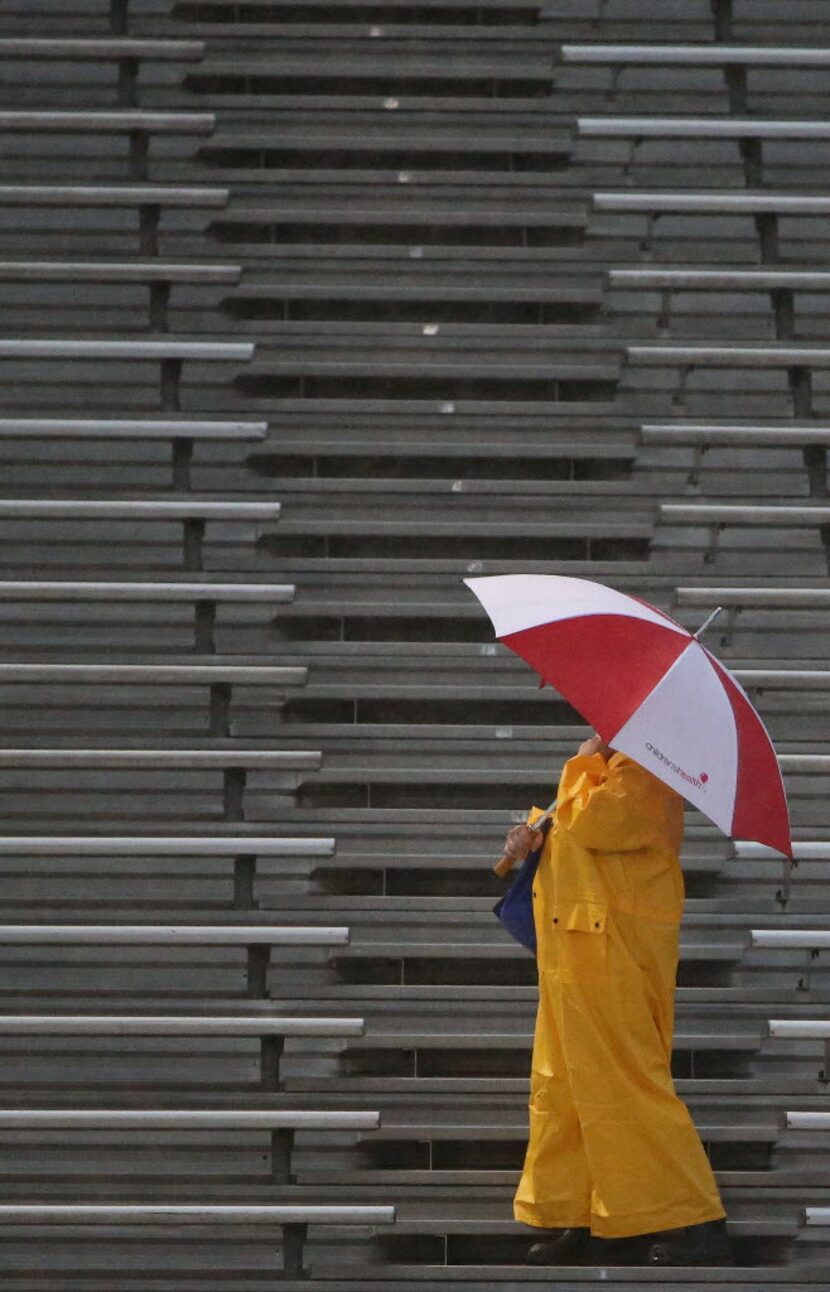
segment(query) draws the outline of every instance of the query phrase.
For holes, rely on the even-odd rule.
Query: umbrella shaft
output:
[[[699,640],[723,609],[723,606],[718,606],[707,618],[698,630],[693,635],[695,640]]]

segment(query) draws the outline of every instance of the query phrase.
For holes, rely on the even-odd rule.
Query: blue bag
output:
[[[529,854],[521,865],[511,886],[495,906],[494,913],[510,935],[535,955],[537,950],[537,946],[532,903],[532,888],[544,844],[544,840],[542,846]],[[553,822],[550,817],[543,822],[541,829],[545,837]]]

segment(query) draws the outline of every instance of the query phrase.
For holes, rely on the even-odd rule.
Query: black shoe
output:
[[[648,1254],[648,1264],[660,1266],[732,1266],[736,1264],[733,1247],[727,1232],[726,1221],[722,1219],[650,1235],[651,1241]]]
[[[526,1260],[529,1265],[563,1265],[572,1263],[587,1250],[590,1233],[588,1228],[577,1227],[545,1231],[550,1236],[544,1241],[537,1242],[530,1248]]]

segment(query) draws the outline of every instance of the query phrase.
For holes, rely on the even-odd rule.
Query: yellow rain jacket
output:
[[[598,1237],[619,1238],[716,1220],[725,1214],[709,1163],[686,1107],[675,1094],[670,1069],[678,937],[684,894],[678,856],[683,834],[683,801],[677,794],[628,757],[616,752],[608,761],[600,754],[575,756],[564,766],[553,825],[548,833],[534,884],[533,901],[538,950],[539,1004],[532,1062],[529,1145],[513,1208],[516,1220],[542,1228],[589,1226]]]

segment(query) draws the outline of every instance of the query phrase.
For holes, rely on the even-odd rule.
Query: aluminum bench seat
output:
[[[725,546],[723,536],[725,531],[751,531],[751,548],[776,552],[815,549],[820,542],[820,536],[830,521],[830,506],[757,505],[661,503],[658,508],[659,521],[675,530],[691,529],[697,546],[697,530],[702,534],[703,559],[713,563]],[[658,532],[658,544],[676,545],[679,535],[667,536]],[[786,568],[771,568],[772,579],[791,571],[791,561],[787,561]],[[685,545],[687,540],[679,539]]]
[[[135,250],[142,255],[158,255],[161,246],[178,249],[178,240],[170,240],[182,226],[197,230],[205,225],[210,214],[226,207],[230,195],[227,187],[132,182],[107,184],[63,183],[42,184],[21,182],[0,184],[0,247],[5,256],[37,255],[47,259],[64,259],[81,252],[114,260]],[[19,219],[19,209],[31,211],[31,219],[24,222]],[[202,246],[188,246],[186,254],[202,254]],[[137,179],[142,179],[140,157],[136,163]],[[67,222],[67,209],[77,213],[77,217]]]
[[[94,282],[180,283],[232,285],[239,281],[242,271],[239,266],[207,263],[171,264],[155,259],[147,262],[56,261],[0,260],[0,282],[33,282],[38,280],[53,282]]]
[[[3,364],[4,381],[14,384],[17,407],[25,414],[31,405],[35,388],[37,401],[42,405],[50,394],[62,412],[67,401],[85,401],[92,372],[97,374],[96,386],[100,386],[103,374],[91,364],[125,362],[140,365],[149,362],[158,363],[159,385],[157,398],[163,406],[181,402],[182,365],[186,363],[247,363],[253,358],[254,346],[246,342],[200,341],[167,335],[164,339],[132,339],[50,338],[0,339],[0,360]],[[138,373],[122,367],[116,377],[122,388],[130,382],[135,386],[141,379]],[[134,390],[125,397],[135,403],[138,393]],[[148,392],[141,386],[139,399],[146,400]],[[36,372],[32,361],[42,362],[43,368]],[[67,361],[78,361],[78,368],[67,367]]]
[[[84,878],[89,876],[90,888],[101,901],[95,913],[100,920],[102,910],[113,912],[118,905],[119,876],[124,876],[127,895],[146,876],[148,895],[143,910],[167,910],[169,888],[162,876],[170,876],[176,889],[183,878],[189,891],[191,871],[198,878],[197,904],[214,907],[217,895],[238,912],[255,909],[257,889],[265,872],[274,883],[275,871],[306,872],[320,862],[334,858],[336,843],[332,836],[240,835],[214,832],[204,836],[186,832],[179,835],[70,835],[0,835],[0,867],[10,894],[20,880],[27,891],[40,880],[49,887],[49,899],[25,900],[15,908],[18,918],[30,907],[38,919],[57,918],[66,910],[64,878],[71,888],[71,916],[78,920],[78,903],[88,889]],[[102,904],[101,877],[116,887]],[[304,898],[299,908],[308,914],[308,898]],[[133,905],[124,919],[134,919]],[[285,910],[296,908],[282,899]],[[318,899],[315,910],[326,908]]]
[[[819,1111],[790,1111],[785,1114],[785,1124],[788,1129],[801,1130],[830,1130],[830,1113]]]
[[[247,1204],[237,1205],[183,1204],[47,1204],[34,1203],[30,1204],[0,1204],[0,1224],[7,1226],[74,1225],[177,1225],[308,1225],[351,1225],[371,1226],[394,1223],[394,1208],[386,1206]]]
[[[186,819],[192,825],[207,814],[211,826],[221,814],[228,821],[242,821],[252,788],[264,795],[269,817],[281,800],[293,803],[303,777],[321,766],[321,752],[307,749],[240,748],[237,744],[229,748],[202,748],[6,747],[0,751],[0,767],[8,821],[40,817],[40,824],[63,817],[71,800],[76,829],[81,821],[118,818],[123,828],[155,815],[157,828]],[[32,774],[29,778],[21,776],[25,768]]]
[[[830,121],[739,119],[734,117],[726,118],[631,117],[582,117],[577,119],[577,132],[582,137],[650,139],[659,138],[684,139],[782,139],[823,140],[830,139]]]
[[[807,950],[817,952],[830,947],[830,929],[752,929],[751,934],[751,945],[758,948]]]
[[[273,1276],[286,1280],[286,1288],[302,1285],[294,1280],[305,1281],[304,1250],[308,1226],[352,1226],[371,1227],[395,1224],[395,1207],[379,1205],[241,1204],[180,1203],[62,1204],[38,1203],[0,1204],[0,1224],[8,1234],[38,1242],[41,1262],[53,1235],[43,1233],[43,1227],[54,1227],[56,1234],[67,1233],[72,1240],[89,1227],[109,1229],[113,1234],[121,1236],[123,1230],[144,1230],[142,1253],[147,1253],[159,1228],[179,1231],[181,1242],[188,1229],[194,1229],[200,1243],[204,1241],[204,1233],[212,1234],[216,1226],[248,1229],[252,1226],[280,1227],[282,1231],[282,1272]],[[110,1234],[84,1235],[84,1246],[87,1253],[94,1238],[112,1240]],[[159,1259],[151,1253],[144,1256],[152,1268]],[[225,1247],[223,1254],[223,1264],[234,1259]],[[79,1268],[78,1257],[71,1261],[74,1271]],[[170,1262],[161,1257],[166,1270]]]
[[[645,251],[662,251],[667,260],[684,262],[694,257],[707,266],[718,260],[727,268],[736,268],[736,260],[754,269],[758,262],[793,261],[804,267],[823,263],[824,231],[819,218],[828,212],[830,199],[805,182],[802,193],[780,188],[741,190],[742,180],[735,180],[736,188],[681,188],[697,180],[682,173],[680,177],[655,168],[651,187],[636,190],[595,192],[592,197],[594,237],[619,239],[615,260],[626,254],[636,263]],[[652,148],[669,148],[669,140]],[[746,145],[761,146],[759,141],[749,141]],[[724,145],[710,144],[710,150]]]
[[[830,1040],[830,1019],[804,1018],[772,1018],[769,1022],[769,1035],[798,1040]]]
[[[358,1037],[363,1035],[362,1019],[264,1015],[251,1017],[205,1014],[200,1016],[177,1014],[164,1015],[135,1013],[127,1014],[34,1014],[17,1013],[0,1015],[0,1036],[151,1036],[155,1037],[200,1036],[245,1037],[287,1036],[298,1037]]]
[[[779,754],[779,762],[783,773],[795,774],[820,774],[830,772],[830,755],[822,754]]]
[[[308,673],[306,668],[294,666],[185,664],[33,664],[0,662],[0,683],[52,684],[103,685],[157,685],[208,686],[225,685],[294,687],[305,685]]]
[[[592,204],[595,210],[609,212],[629,212],[661,214],[724,214],[757,215],[771,214],[796,216],[825,215],[830,211],[830,195],[777,192],[693,191],[684,192],[638,190],[627,192],[605,192],[592,194]]]
[[[0,440],[10,439],[101,440],[110,441],[127,440],[133,443],[137,440],[236,441],[262,441],[268,436],[268,423],[261,421],[238,419],[233,420],[159,417],[150,419],[4,417],[0,419]]]
[[[0,751],[0,769],[5,773],[3,795],[7,803],[7,820],[40,819],[40,823],[61,818],[69,808],[60,806],[72,800],[75,829],[81,821],[118,818],[122,824],[136,825],[155,812],[157,827],[187,819],[191,825],[207,815],[212,826],[223,808],[228,823],[244,819],[246,802],[254,787],[273,813],[275,802],[293,802],[302,778],[321,766],[321,752],[307,749],[229,748],[48,748],[6,748]],[[25,768],[33,774],[28,781],[21,775]],[[136,801],[136,790],[143,791],[139,806]]]
[[[252,1109],[138,1108],[63,1108],[41,1109],[24,1107],[0,1109],[0,1129],[42,1130],[56,1128],[102,1130],[178,1129],[183,1130],[265,1130],[286,1128],[296,1130],[373,1130],[380,1126],[380,1113],[371,1111],[330,1109],[314,1110],[287,1108]]]
[[[197,946],[220,945],[249,946],[322,946],[345,947],[349,940],[349,930],[344,927],[246,925],[175,925],[137,924],[130,925],[76,924],[0,924],[0,945],[52,945]]]
[[[107,1085],[141,1089],[148,1095],[174,1084],[177,1090],[200,1089],[212,1097],[218,1090],[279,1091],[282,1079],[295,1063],[294,1055],[321,1048],[334,1054],[345,1039],[362,1036],[365,1026],[362,1016],[355,1016],[352,1001],[345,1016],[339,1002],[314,1012],[299,1008],[295,996],[288,1005],[266,998],[266,947],[248,946],[247,973],[242,960],[229,969],[206,950],[200,953],[214,980],[205,1003],[204,978],[194,1000],[186,999],[192,991],[178,992],[171,1003],[170,983],[175,976],[183,986],[192,977],[193,959],[169,944],[164,956],[153,963],[125,946],[123,969],[109,964],[108,973],[121,981],[126,990],[97,991],[89,985],[88,972],[100,973],[102,961],[93,957],[80,964],[69,947],[46,1004],[61,1012],[0,1013],[0,1036],[7,1059],[25,1064],[27,1088],[52,1090],[61,1071],[68,1082],[100,1082],[103,1068]],[[298,946],[288,953],[294,970],[308,958]],[[9,974],[16,974],[18,968],[8,959]],[[24,976],[30,980],[31,969],[23,965]],[[158,1012],[159,994],[164,1012]]]
[[[108,622],[131,621],[130,607],[138,603],[167,606],[192,605],[192,648],[198,653],[211,654],[215,653],[217,616],[220,605],[285,606],[293,600],[295,593],[293,585],[266,582],[244,583],[182,580],[176,581],[164,577],[157,580],[144,582],[132,581],[20,580],[0,580],[0,612],[4,620],[7,645],[10,644],[15,604],[22,607],[21,632],[26,638],[46,636],[51,650],[55,647],[57,627],[62,615],[62,604],[71,606],[88,603],[92,620],[99,619],[98,607],[106,605]],[[152,620],[159,629],[159,613],[156,609]],[[43,628],[39,631],[33,626],[42,622]],[[233,660],[212,661],[233,664]],[[111,649],[117,641],[110,640]]]
[[[173,337],[163,340],[108,340],[77,338],[73,339],[0,339],[0,359],[91,359],[97,361],[128,359],[155,361],[184,360],[247,362],[253,357],[254,345],[242,342],[193,341]]]
[[[205,542],[233,539],[231,534],[218,529],[214,538],[211,527],[231,522],[257,526],[279,521],[281,508],[279,503],[207,500],[196,500],[191,497],[179,500],[41,499],[0,499],[0,529],[6,560],[24,564],[28,573],[34,564],[42,570],[56,564],[60,568],[70,563],[67,558],[70,543],[82,544],[87,565],[95,560],[95,542],[99,544],[96,560],[106,568],[120,558],[120,564],[125,564],[125,539],[131,549],[136,541],[134,530],[125,524],[181,525],[179,544],[173,542],[161,560],[197,570],[203,567]],[[115,522],[109,542],[105,543],[101,522]],[[19,545],[20,524],[29,542],[25,550]],[[37,562],[32,556],[36,547],[40,550]],[[140,568],[133,555],[130,565]],[[163,537],[154,541],[166,546]]]
[[[830,446],[830,426],[807,424],[781,423],[777,425],[710,424],[701,425],[677,422],[669,423],[644,423],[640,431],[643,444],[680,445],[691,445],[699,447],[776,448]]]
[[[824,1057],[824,1067],[819,1070],[818,1078],[822,1084],[826,1084],[830,1070],[830,1019],[793,1018],[788,1019],[769,1019],[768,1024],[768,1036],[774,1040],[789,1042],[818,1041],[823,1043]]]
[[[292,584],[257,582],[231,582],[170,580],[165,578],[154,581],[141,581],[0,580],[0,601],[43,602],[134,602],[167,603],[211,602],[285,604],[293,601],[295,590]]]
[[[13,132],[65,132],[79,134],[93,132],[162,134],[212,134],[217,120],[213,113],[171,113],[135,110],[85,111],[62,112],[58,111],[11,111],[1,110],[0,115],[0,133]]]
[[[72,62],[142,60],[184,62],[198,62],[204,57],[205,43],[199,40],[158,39],[118,37],[85,39],[56,37],[7,37],[0,39],[0,59],[41,61],[64,60]]]
[[[659,506],[660,520],[667,525],[680,526],[686,525],[706,527],[716,530],[726,527],[757,527],[773,529],[799,529],[821,527],[830,523],[830,506],[812,505],[796,506],[786,505],[774,506],[764,505],[700,504],[666,503]]]
[[[0,184],[0,207],[115,208],[183,207],[213,209],[226,207],[230,195],[228,189],[216,186],[186,186],[171,184],[122,184],[104,185],[62,184],[38,185],[22,184]]]
[[[798,270],[674,269],[614,269],[608,272],[609,288],[626,294],[617,298],[620,323],[656,313],[655,325],[661,334],[667,333],[675,322],[682,324],[681,331],[699,335],[702,329],[710,336],[722,329],[727,340],[734,337],[739,316],[739,330],[747,339],[758,334],[763,340],[773,328],[777,331],[784,311],[787,318],[795,318],[797,307],[799,333],[824,335],[821,323],[827,303],[817,304],[815,298],[830,290],[830,274]],[[743,296],[760,292],[768,294],[768,309],[762,312],[754,305],[744,304]],[[729,314],[729,327],[721,325],[721,312]],[[660,293],[656,303],[651,293]],[[801,295],[810,293],[809,303]],[[686,298],[694,294],[694,305]]]
[[[742,115],[757,107],[774,117],[785,117],[790,113],[804,115],[822,111],[823,72],[830,63],[830,54],[818,36],[816,47],[793,46],[789,34],[776,41],[774,46],[741,44],[716,40],[711,44],[683,44],[676,41],[657,44],[626,43],[589,45],[565,43],[561,48],[555,81],[559,97],[565,92],[576,113],[606,112],[611,102],[615,109],[639,115],[663,109],[670,114],[684,113],[690,116],[727,112],[730,103],[740,102]],[[567,43],[573,40],[573,32],[563,31]]]
[[[41,767],[110,768],[251,769],[274,769],[311,770],[320,766],[322,756],[318,751],[298,750],[279,751],[271,749],[183,749],[27,748],[0,748],[0,768]]]
[[[0,857],[53,858],[65,859],[72,857],[136,858],[145,857],[193,858],[218,857],[321,859],[334,858],[336,840],[332,837],[298,837],[267,835],[144,835],[130,834],[126,835],[42,835],[0,836]]]
[[[644,66],[747,66],[830,67],[830,49],[820,48],[773,47],[758,45],[752,46],[717,43],[709,45],[675,44],[562,44],[560,51],[561,62],[568,64],[618,64]]]
[[[768,345],[741,346],[736,345],[630,345],[625,348],[629,363],[650,366],[715,367],[744,369],[759,368],[782,368],[791,369],[801,367],[815,369],[830,367],[830,348],[824,346]]]
[[[788,269],[760,270],[651,267],[646,269],[613,268],[608,271],[608,283],[613,287],[696,290],[807,290],[818,292],[830,290],[830,273],[822,271],[809,271]]]
[[[360,1109],[314,1109],[287,1107],[255,1108],[222,1107],[198,1108],[94,1107],[0,1108],[0,1131],[12,1132],[16,1147],[25,1157],[28,1145],[37,1153],[42,1144],[61,1167],[75,1157],[78,1132],[89,1136],[93,1173],[106,1174],[110,1159],[123,1155],[142,1163],[147,1155],[164,1161],[163,1177],[155,1182],[156,1201],[175,1201],[185,1189],[192,1190],[192,1169],[182,1171],[176,1159],[187,1159],[194,1150],[204,1160],[215,1149],[220,1153],[229,1146],[259,1153],[270,1167],[270,1185],[293,1185],[296,1179],[294,1155],[297,1135],[325,1141],[333,1131],[341,1140],[344,1132],[372,1133],[380,1126],[380,1112]],[[204,1201],[230,1194],[238,1205],[247,1192],[208,1185],[205,1177]],[[192,1132],[209,1132],[212,1139],[199,1145]],[[111,1152],[113,1132],[121,1132],[119,1145]],[[54,1145],[55,1131],[62,1131],[63,1141]],[[142,1134],[125,1139],[123,1132],[138,1132]],[[259,1183],[251,1189],[254,1202]],[[46,1175],[54,1174],[54,1168],[47,1168]],[[352,1201],[361,1201],[351,1193]]]

